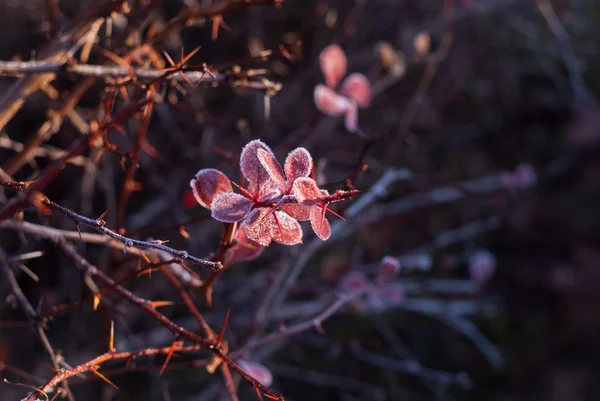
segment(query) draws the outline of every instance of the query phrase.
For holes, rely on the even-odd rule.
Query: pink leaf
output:
[[[384,281],[388,281],[398,275],[400,271],[401,267],[400,262],[398,259],[391,256],[385,256],[381,261],[380,266],[380,270],[379,277]]]
[[[272,225],[271,230],[273,240],[284,245],[293,245],[302,243],[302,236],[303,234],[302,229],[298,221],[282,211],[274,211],[274,218],[275,224]]]
[[[317,184],[313,179],[307,177],[303,177],[295,180],[293,186],[293,193],[298,203],[303,204],[301,205],[311,206],[319,204],[322,197],[322,194]]]
[[[238,261],[245,261],[252,260],[259,256],[265,248],[247,237],[245,227],[246,222],[244,220],[241,224],[235,235],[235,244],[229,248],[223,261],[224,265],[230,265]]]
[[[295,219],[301,221],[306,221],[310,219],[310,211],[311,207],[298,204],[283,204],[278,208],[283,211]]]
[[[246,221],[245,231],[248,238],[265,247],[271,243],[272,235],[271,226],[275,224],[273,215],[268,208],[259,208],[250,212]]]
[[[270,178],[281,191],[284,191],[286,187],[285,183],[285,179],[283,170],[281,166],[272,153],[266,151],[266,150],[258,148],[257,153],[258,159],[262,165],[269,175]]]
[[[366,276],[363,272],[359,271],[350,271],[340,280],[339,287],[340,291],[349,294],[354,294],[358,292],[362,291],[366,288],[368,284],[368,280]]]
[[[324,85],[316,85],[314,92],[314,99],[316,107],[323,113],[330,116],[339,116],[345,113],[346,111],[352,104],[350,100]]]
[[[339,93],[355,101],[359,107],[364,108],[369,106],[371,101],[371,89],[369,81],[363,74],[357,73],[351,74],[344,80],[339,89]]]
[[[324,208],[314,206],[311,209],[310,216],[310,220],[313,230],[318,237],[323,240],[327,240],[331,234],[331,227],[323,212]]]
[[[312,158],[309,152],[305,148],[299,147],[289,153],[285,161],[284,166],[285,174],[288,181],[288,189],[290,189],[296,179],[302,177],[308,177],[312,170]]]
[[[227,176],[218,170],[214,169],[203,169],[196,174],[195,178],[190,181],[190,185],[193,191],[193,194],[198,203],[204,207],[210,209],[214,198],[219,194],[233,191],[232,186]]]
[[[347,109],[344,116],[345,117],[344,122],[345,122],[345,126],[348,131],[353,133],[357,131],[358,123],[358,110],[356,104],[352,103]]]
[[[219,195],[214,199],[211,210],[211,214],[213,218],[219,221],[229,223],[238,222],[244,219],[250,211],[253,205],[252,201],[242,195],[231,192],[227,192]]]
[[[269,387],[272,383],[273,379],[272,372],[263,365],[255,362],[244,360],[238,360],[237,364],[249,375],[265,386]]]
[[[347,65],[347,59],[344,52],[338,44],[332,44],[325,48],[320,54],[320,63],[321,69],[325,77],[326,82],[329,87],[334,88],[336,87],[346,73]]]
[[[257,194],[259,190],[270,178],[269,174],[260,162],[257,153],[258,149],[262,149],[271,154],[273,154],[270,148],[260,140],[253,140],[247,144],[243,149],[240,156],[240,168],[243,175],[249,182],[249,189],[252,194]]]

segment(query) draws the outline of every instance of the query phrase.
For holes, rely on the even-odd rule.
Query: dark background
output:
[[[353,172],[364,142],[346,131],[340,119],[325,117],[313,105],[313,87],[323,81],[318,62],[319,52],[330,43],[339,43],[348,55],[349,72],[363,72],[375,86],[390,79],[377,51],[384,41],[403,54],[405,73],[376,94],[370,107],[360,112],[360,128],[375,141],[363,161],[369,166],[355,181],[356,188],[369,189],[388,168],[408,168],[415,178],[393,185],[377,207],[442,186],[493,176],[527,162],[538,170],[538,182],[532,189],[468,194],[454,202],[431,202],[373,223],[347,222],[355,228],[345,239],[324,245],[310,260],[286,301],[292,311],[332,293],[345,270],[371,271],[383,255],[403,256],[432,243],[438,233],[493,218],[501,222],[494,228],[449,246],[427,248],[434,264],[428,271],[405,271],[398,281],[426,283],[444,279],[461,286],[468,277],[465,256],[482,247],[497,255],[497,274],[480,292],[456,295],[453,290],[410,292],[408,299],[428,299],[442,314],[419,313],[400,306],[374,312],[357,303],[324,323],[326,336],[307,331],[274,348],[260,349],[255,355],[274,373],[274,388],[290,400],[595,400],[599,398],[600,270],[600,235],[599,70],[600,6],[592,0],[523,1],[501,0],[285,0],[280,8],[268,5],[245,8],[224,16],[230,31],[221,30],[217,40],[211,41],[212,24],[201,19],[155,46],[177,58],[182,47],[187,51],[203,46],[192,60],[213,65],[247,58],[257,45],[269,50],[301,41],[293,62],[280,58],[242,63],[245,68],[269,68],[282,89],[271,101],[270,119],[265,120],[263,94],[230,88],[164,89],[178,98],[177,106],[167,102],[156,107],[147,140],[159,155],[142,154],[136,179],[143,187],[128,202],[124,227],[135,237],[169,239],[171,245],[203,257],[215,249],[221,227],[204,209],[186,204],[189,181],[200,168],[216,167],[237,180],[237,159],[243,144],[256,137],[271,145],[280,160],[297,145],[310,149],[323,182],[338,182]],[[318,240],[305,228],[305,244],[290,248],[273,244],[256,260],[235,265],[222,276],[215,290],[213,308],[206,307],[201,294],[196,299],[213,327],[219,328],[228,308],[232,311],[227,333],[232,349],[243,344],[253,331],[252,318],[277,272]],[[78,400],[208,400],[226,397],[220,377],[199,368],[169,369],[161,376],[149,366],[161,367],[163,359],[142,359],[133,371],[107,376],[121,389],[118,393],[97,379],[74,378],[71,387]],[[90,293],[70,260],[52,243],[1,228],[0,245],[10,256],[41,249],[43,256],[24,263],[40,278],[36,283],[18,269],[19,284],[32,304],[45,308],[86,298]],[[109,152],[87,167],[68,165],[45,191],[51,200],[93,218],[112,206],[121,191],[123,176],[119,158]],[[0,281],[0,361],[14,369],[1,372],[11,383],[41,384],[33,378],[15,373],[16,368],[43,380],[50,377],[48,356],[20,310],[10,303],[8,285]],[[48,337],[72,367],[106,351],[106,327],[112,313],[102,307],[94,313],[88,303],[61,314],[49,324]],[[0,60],[29,59],[48,41],[46,2],[40,0],[0,1]],[[117,336],[133,350],[143,346],[167,346],[172,339],[156,323],[126,305],[121,305]],[[36,92],[0,135],[19,143],[26,142],[60,101]],[[494,368],[480,347],[443,319],[453,312],[447,305],[463,300],[477,333],[499,349],[503,362]],[[78,249],[88,260],[118,278],[137,267],[138,258],[113,253],[102,246],[78,243]],[[129,283],[128,287],[147,299],[179,299],[159,275]],[[415,357],[424,368],[469,375],[472,387],[419,372],[408,374],[393,363]],[[95,117],[105,84],[97,82],[75,108],[85,118]],[[65,148],[80,135],[67,121],[41,148]],[[69,219],[26,209],[25,220],[75,231]],[[138,123],[124,123],[125,136],[113,130],[108,136],[125,153],[131,148]],[[170,20],[186,6],[182,1],[162,1],[156,5],[156,18]],[[41,155],[12,176],[18,180],[31,180],[50,160]],[[29,389],[0,382],[1,400],[20,400]],[[52,83],[63,99],[80,79],[65,73]],[[183,325],[192,324],[186,308],[178,303],[161,311]],[[88,2],[58,1],[64,25]],[[420,56],[412,44],[419,31],[429,34],[431,51]],[[353,350],[357,347],[385,357],[385,363],[374,363]],[[438,51],[444,35],[453,35],[446,57]],[[190,220],[187,241],[172,227]],[[0,147],[0,165],[4,165],[16,150]],[[239,399],[256,399],[253,390],[243,383]],[[15,78],[2,78],[0,92],[4,92]],[[89,62],[105,60],[96,48]],[[428,73],[432,79],[424,91],[419,89]],[[550,3],[556,18],[542,13]],[[109,228],[116,217],[109,210],[106,218]],[[118,369],[124,365],[115,361],[107,368]],[[335,209],[341,212],[356,199]],[[195,359],[187,354],[177,361]],[[277,318],[268,327],[277,329]]]

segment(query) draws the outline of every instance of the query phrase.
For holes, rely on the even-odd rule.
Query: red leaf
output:
[[[329,87],[334,88],[336,87],[346,73],[347,65],[347,59],[344,52],[338,44],[332,44],[325,48],[320,55],[320,63],[321,69],[325,77],[326,82]]]
[[[273,376],[269,369],[268,369],[263,365],[258,363],[245,360],[238,360],[237,363],[245,372],[265,386],[267,387],[271,386],[273,380]]]
[[[247,237],[252,240],[265,247],[271,243],[272,235],[271,227],[275,222],[272,214],[268,208],[259,208],[251,211],[246,221],[245,230]]]
[[[238,222],[244,219],[250,211],[253,205],[252,201],[242,195],[231,192],[223,193],[217,196],[213,201],[211,212],[212,217],[217,220],[228,223]]]
[[[278,208],[283,211],[295,219],[301,221],[306,221],[310,219],[310,212],[311,206],[307,206],[298,204],[283,204]]]
[[[214,169],[202,169],[196,174],[195,178],[190,181],[190,185],[193,191],[193,194],[198,203],[204,207],[210,209],[214,198],[220,194],[233,191],[232,186],[227,176],[218,170]]]
[[[318,237],[323,240],[327,240],[331,234],[331,227],[323,212],[325,208],[317,207],[312,207],[310,214],[310,220],[313,230]]]
[[[284,245],[293,245],[302,243],[302,237],[303,233],[300,225],[297,220],[291,217],[284,212],[279,210],[274,212],[274,218],[275,224],[271,226],[273,240]]]
[[[240,156],[240,168],[243,175],[249,182],[249,191],[253,194],[257,194],[260,189],[266,182],[270,180],[270,176],[259,160],[257,153],[258,149],[262,149],[271,154],[273,154],[270,148],[260,140],[253,140],[246,145],[243,149]]]
[[[270,178],[281,191],[285,191],[286,187],[285,183],[285,179],[283,170],[281,166],[272,153],[266,151],[266,150],[259,148],[257,152],[258,159],[262,165],[269,175]]]
[[[227,253],[224,259],[224,265],[230,265],[238,261],[245,261],[252,260],[259,256],[265,248],[247,237],[245,227],[247,222],[243,222],[240,226],[236,233],[234,245],[228,249]]]
[[[321,203],[322,193],[317,184],[313,179],[306,177],[295,179],[293,187],[293,193],[298,203],[308,206],[313,206]]]
[[[316,85],[314,92],[314,99],[316,107],[323,113],[330,116],[339,116],[345,113],[346,111],[352,104],[350,100],[324,85]]]
[[[288,190],[292,188],[293,183],[297,178],[309,176],[312,170],[312,158],[309,152],[305,148],[299,147],[289,153],[285,161],[284,166],[285,174],[288,181]]]
[[[348,131],[353,133],[356,132],[358,125],[358,110],[356,104],[352,103],[347,109],[345,113],[345,126]]]
[[[363,74],[356,73],[351,74],[344,80],[339,89],[339,93],[355,101],[359,107],[364,108],[369,106],[371,101],[371,87],[369,81]]]

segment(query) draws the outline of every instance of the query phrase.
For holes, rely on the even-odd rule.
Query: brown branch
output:
[[[179,250],[163,245],[163,241],[159,240],[155,241],[143,241],[130,238],[117,233],[107,228],[105,220],[99,219],[94,219],[83,216],[53,202],[41,193],[37,192],[38,196],[38,203],[71,219],[78,225],[82,224],[92,228],[102,234],[124,244],[126,249],[133,247],[143,249],[154,249],[168,253],[183,261],[186,261],[209,268],[210,270],[217,271],[222,267],[220,262],[214,262],[205,260],[189,254],[183,250]],[[26,192],[28,187],[36,184],[26,185],[28,184],[20,182],[8,182],[0,180],[0,185],[22,192]]]
[[[224,74],[207,74],[207,65],[203,64],[188,66],[184,66],[167,75],[164,70],[141,68],[133,68],[118,66],[112,66],[81,64],[69,65],[65,63],[51,63],[36,61],[17,62],[13,61],[0,61],[0,75],[16,76],[26,74],[58,73],[65,72],[88,78],[101,78],[105,80],[124,78],[132,78],[140,82],[150,82],[165,78],[169,80],[184,83],[191,82],[208,85],[221,84],[229,84],[230,86],[263,91],[280,89],[278,84],[264,79],[263,70],[234,71]]]
[[[0,223],[0,228],[9,228],[38,235],[47,238],[62,238],[72,241],[82,241],[84,242],[103,245],[123,251],[125,248],[125,244],[103,235],[91,233],[85,233],[74,231],[63,230],[22,221],[14,220],[5,220]],[[203,282],[195,275],[179,264],[170,262],[169,267],[178,278],[187,286],[191,288],[201,288]],[[172,255],[159,250],[150,250],[157,254],[158,258],[164,262],[169,260]],[[139,256],[144,257],[142,249],[133,248],[129,251]],[[154,255],[150,254],[148,256],[152,257]]]
[[[45,332],[37,313],[26,297],[23,293],[12,270],[7,261],[7,256],[2,248],[0,248],[0,267],[11,289],[11,291],[17,300],[21,308],[30,322],[34,327],[51,360],[53,367],[58,370],[59,366],[56,354]],[[67,382],[61,380],[56,383],[57,384],[61,382],[70,400],[74,401],[74,398],[69,389]]]
[[[15,213],[26,205],[30,201],[30,197],[44,188],[54,179],[63,168],[67,161],[76,156],[80,155],[88,149],[92,140],[113,126],[118,125],[130,118],[134,114],[142,107],[152,100],[152,98],[147,97],[136,102],[131,102],[122,109],[118,113],[102,122],[97,129],[88,136],[82,136],[73,143],[71,147],[64,156],[56,160],[45,169],[37,180],[25,190],[23,194],[12,199],[0,210],[0,221],[12,217]]]
[[[145,140],[152,115],[154,103],[150,102],[145,106],[132,151],[130,153],[130,160],[128,160],[127,166],[125,172],[125,176],[120,196],[117,203],[116,222],[116,230],[119,231],[123,226],[125,218],[126,207],[130,196],[134,189],[135,182],[135,175],[139,160],[142,145]]]
[[[54,63],[61,63],[66,61],[73,52],[73,47],[78,47],[89,32],[102,24],[105,16],[109,15],[114,11],[119,11],[125,0],[114,1],[110,0],[94,1],[91,7],[84,7],[81,13],[72,24],[73,28],[69,31],[56,36],[52,43],[38,53],[38,57]],[[0,130],[4,128],[11,119],[22,107],[27,97],[55,78],[53,73],[35,75],[23,77],[11,85],[0,99]]]
[[[97,268],[80,255],[77,252],[73,246],[62,238],[48,238],[54,240],[73,261],[78,269],[91,277],[97,279],[105,285],[110,286],[114,286],[114,292],[122,298],[145,312],[170,331],[178,338],[184,338],[210,351],[228,365],[239,374],[254,387],[259,389],[264,395],[277,400],[283,400],[283,397],[262,384],[248,374],[240,367],[221,349],[221,345],[210,341],[176,324],[164,315],[157,311],[151,302],[137,296],[120,285],[116,285],[115,281]],[[33,401],[37,398],[37,393],[32,393],[24,401]]]

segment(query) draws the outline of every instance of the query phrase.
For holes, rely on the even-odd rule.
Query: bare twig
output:
[[[220,262],[214,262],[202,259],[189,254],[183,250],[179,250],[163,245],[163,241],[159,240],[153,241],[143,241],[130,238],[117,233],[107,228],[105,220],[99,219],[94,219],[83,216],[53,202],[46,197],[40,194],[39,202],[43,205],[69,218],[79,225],[80,224],[90,227],[104,235],[124,244],[125,246],[124,250],[134,247],[142,249],[154,249],[168,253],[183,261],[188,261],[192,263],[206,267],[214,271],[218,271],[222,267]],[[23,192],[27,190],[28,185],[24,183],[20,183],[0,181],[0,185],[5,186]]]

